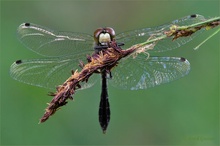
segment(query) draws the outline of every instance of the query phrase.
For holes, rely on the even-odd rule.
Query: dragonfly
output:
[[[73,94],[77,91],[92,87],[101,77],[101,94],[99,106],[99,122],[104,134],[106,132],[110,119],[110,108],[108,92],[108,82],[115,87],[120,89],[135,90],[145,89],[149,88],[176,80],[185,76],[190,72],[190,64],[188,60],[182,57],[150,56],[154,53],[158,53],[175,49],[185,44],[190,41],[201,32],[215,27],[220,25],[220,17],[216,17],[208,19],[198,14],[194,14],[170,22],[160,26],[149,28],[138,29],[116,34],[113,28],[109,27],[98,28],[93,35],[82,33],[57,31],[38,25],[31,23],[24,23],[19,26],[17,30],[17,34],[18,38],[27,48],[44,57],[40,59],[36,59],[18,60],[13,63],[10,68],[10,74],[13,79],[32,85],[47,88],[52,90],[56,89],[56,92],[49,94],[54,97],[48,106],[40,122],[44,122],[62,106],[66,105],[68,99],[73,99]]]

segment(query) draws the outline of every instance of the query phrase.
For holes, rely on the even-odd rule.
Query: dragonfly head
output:
[[[106,46],[108,42],[112,41],[115,36],[115,32],[114,29],[113,29],[109,27],[104,27],[106,28],[99,28],[94,32],[94,36],[95,44],[99,46]]]

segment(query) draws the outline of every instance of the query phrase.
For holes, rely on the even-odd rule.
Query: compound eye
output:
[[[98,46],[99,42],[99,35],[103,32],[103,28],[98,28],[94,33],[94,38],[95,44],[97,44]]]
[[[114,29],[110,27],[106,27],[105,29],[107,33],[109,33],[111,37],[111,41],[114,37],[115,39],[115,33]]]

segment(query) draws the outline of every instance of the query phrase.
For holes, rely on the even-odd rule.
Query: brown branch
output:
[[[117,65],[118,61],[122,58],[129,55],[135,51],[135,49],[133,48],[127,50],[123,50],[119,47],[115,41],[113,41],[109,44],[109,48],[103,50],[98,53],[94,53],[91,57],[87,57],[88,62],[85,66],[82,61],[81,63],[80,61],[80,67],[83,67],[81,71],[80,72],[76,71],[71,73],[73,74],[61,85],[57,87],[57,89],[56,93],[50,94],[54,96],[52,100],[48,105],[44,114],[40,121],[40,123],[44,122],[52,115],[62,106],[66,105],[68,99],[73,99],[72,95],[74,94],[77,89],[81,87],[80,84],[82,82],[86,82],[88,81],[90,76],[94,73],[100,73],[101,70],[104,69],[110,72],[110,71],[113,67]]]

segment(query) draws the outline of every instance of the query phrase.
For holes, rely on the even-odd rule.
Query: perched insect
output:
[[[13,63],[10,70],[11,76],[15,79],[33,85],[58,90],[50,95],[55,96],[49,104],[40,122],[46,121],[50,116],[56,112],[58,108],[66,104],[68,99],[73,99],[72,95],[79,89],[85,89],[90,87],[96,83],[99,73],[101,76],[102,82],[101,99],[99,109],[99,121],[103,131],[106,131],[110,118],[110,107],[108,99],[107,82],[108,78],[110,83],[115,87],[132,90],[146,89],[152,87],[178,79],[188,74],[190,70],[190,65],[189,61],[181,57],[158,57],[150,56],[150,53],[156,53],[174,49],[190,41],[194,37],[194,33],[220,25],[219,17],[207,19],[200,15],[190,15],[161,26],[153,28],[149,28],[139,29],[122,33],[116,35],[114,30],[111,27],[99,28],[95,31],[93,36],[82,33],[58,32],[35,24],[29,23],[21,24],[18,29],[18,38],[27,48],[43,56],[50,57],[45,59],[19,60]]]

